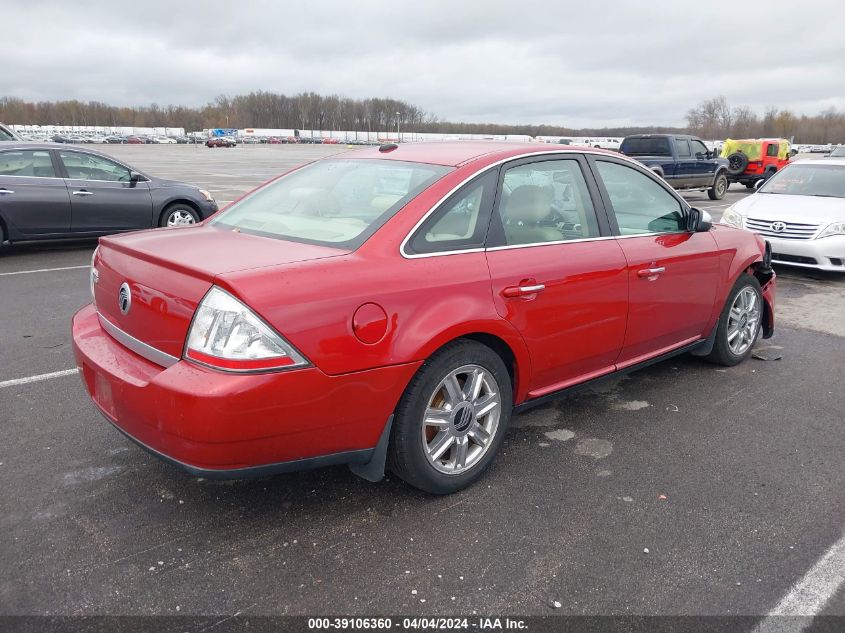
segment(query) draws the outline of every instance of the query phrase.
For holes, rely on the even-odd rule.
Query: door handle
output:
[[[85,190],[80,190],[72,192],[72,195],[79,196],[88,196],[93,195],[93,193]]]
[[[537,294],[545,289],[545,284],[532,284],[530,285],[523,285],[507,287],[502,291],[503,297],[512,298],[523,297]]]
[[[4,188],[2,189],[0,189],[0,194],[13,194],[16,193],[12,190],[9,190]]]
[[[642,278],[646,278],[655,277],[665,272],[666,268],[664,267],[654,267],[656,268],[651,268],[639,270],[637,274]]]

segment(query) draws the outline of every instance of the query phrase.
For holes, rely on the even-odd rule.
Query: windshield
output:
[[[655,138],[633,138],[625,139],[620,149],[623,154],[630,156],[671,156],[668,139],[663,137]]]
[[[830,154],[831,157],[845,157],[845,146],[838,146],[834,148]]]
[[[0,141],[4,141],[17,140],[12,133],[2,126],[0,126]]]
[[[359,246],[412,198],[452,169],[445,166],[385,160],[324,160],[313,163],[263,187],[231,207],[210,223],[215,225],[234,228],[244,232],[282,239],[354,249]]]
[[[761,186],[757,192],[767,194],[779,194],[845,198],[845,165],[830,165],[797,163],[789,166],[777,173]]]

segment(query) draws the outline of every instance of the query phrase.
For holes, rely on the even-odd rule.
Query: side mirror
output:
[[[139,173],[134,171],[130,171],[130,182],[135,183],[140,182],[145,180],[144,176]]]
[[[760,179],[755,182],[754,187],[755,190],[759,190],[762,185],[766,182],[765,179]]]
[[[712,218],[708,212],[694,207],[689,210],[687,217],[687,230],[691,232],[708,232],[712,227]]]

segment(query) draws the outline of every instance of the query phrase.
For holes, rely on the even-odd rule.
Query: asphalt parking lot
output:
[[[758,344],[758,358],[727,370],[684,356],[516,417],[499,459],[478,486],[448,497],[428,497],[392,477],[378,484],[366,483],[341,467],[250,481],[212,482],[183,475],[131,445],[96,413],[76,375],[69,337],[70,315],[89,301],[87,268],[94,242],[13,247],[0,253],[0,546],[0,610],[4,615],[161,614],[469,614],[764,615],[774,611],[842,537],[845,524],[845,396],[845,277],[780,268],[776,337]],[[183,146],[108,146],[101,149],[155,175],[192,182],[210,190],[223,203],[302,161],[346,150],[344,146],[249,146],[230,149]],[[711,202],[703,192],[685,194],[692,204],[709,210],[715,217],[747,191],[735,184],[723,201]],[[845,616],[845,592],[840,588],[821,613]],[[829,583],[845,574],[841,566],[824,570]]]

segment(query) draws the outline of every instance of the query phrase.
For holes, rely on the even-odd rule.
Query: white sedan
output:
[[[768,180],[753,194],[741,200],[725,211],[720,223],[756,232],[772,244],[772,262],[823,270],[845,272],[845,158],[827,158],[793,162]]]

